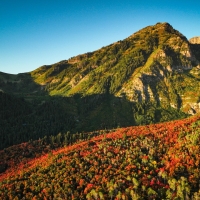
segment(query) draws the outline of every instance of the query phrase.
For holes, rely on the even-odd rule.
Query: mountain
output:
[[[193,44],[200,44],[200,37],[194,37],[190,39],[189,42]]]
[[[0,86],[2,102],[4,102],[7,94],[11,100],[11,103],[1,110],[2,127],[0,136],[2,141],[5,143],[1,148],[34,138],[35,139],[42,137],[69,131],[76,132],[118,127],[153,123],[167,121],[185,117],[200,112],[200,44],[189,40],[167,23],[157,23],[157,24],[143,28],[126,39],[119,41],[95,51],[76,56],[51,65],[45,65],[31,72],[15,75],[0,73]],[[22,107],[26,104],[30,109],[29,113],[12,115],[11,109],[15,107],[15,98],[18,98]],[[11,113],[11,120],[4,116],[7,112]],[[19,107],[18,110],[24,109]]]
[[[133,200],[185,199],[198,200],[200,197],[200,188],[199,183],[200,175],[199,170],[200,158],[199,154],[200,146],[199,134],[200,120],[200,115],[196,115],[187,119],[144,126],[137,126],[125,128],[120,128],[112,132],[100,131],[98,136],[87,139],[91,134],[85,134],[85,139],[79,141],[72,145],[66,145],[66,137],[60,137],[56,144],[63,143],[63,147],[52,151],[50,145],[44,140],[34,141],[7,148],[0,152],[0,167],[8,168],[5,172],[0,174],[0,199],[6,199],[10,200],[17,199],[57,199],[90,200],[97,199],[101,200],[112,199],[135,199]]]

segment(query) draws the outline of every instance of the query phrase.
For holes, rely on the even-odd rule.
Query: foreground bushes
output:
[[[154,125],[135,127],[120,129],[114,132],[98,136],[92,139],[59,149],[34,160],[21,167],[15,174],[10,172],[1,176],[0,191],[0,198],[3,199],[117,199],[196,199],[200,198],[199,185],[200,176],[199,169],[200,158],[199,154],[200,142],[199,138],[200,128],[200,116],[195,118]]]

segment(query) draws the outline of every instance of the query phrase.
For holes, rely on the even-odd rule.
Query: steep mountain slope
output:
[[[79,131],[89,131],[107,128],[115,128],[119,126],[125,126],[147,124],[171,120],[185,117],[189,114],[194,114],[200,111],[200,45],[189,41],[181,33],[176,30],[168,23],[157,23],[156,25],[147,27],[135,33],[129,37],[93,52],[84,54],[50,65],[45,65],[29,73],[14,75],[0,73],[0,88],[5,94],[14,95],[23,99],[30,104],[31,110],[30,114],[26,121],[27,126],[23,126],[20,122],[15,136],[19,138],[19,131],[23,136],[28,131],[30,135],[25,139],[31,139],[34,133],[37,132],[37,137],[47,135],[70,131],[74,132]],[[8,132],[14,134],[15,122],[9,122],[10,126],[3,124],[1,135],[6,139]],[[2,113],[6,112],[2,107]]]
[[[109,93],[120,97],[125,96],[128,100],[136,102],[147,102],[152,101],[159,105],[171,106],[178,109],[182,109],[187,112],[192,109],[198,111],[199,91],[200,86],[199,81],[200,79],[199,68],[200,55],[193,52],[194,48],[182,34],[175,30],[167,23],[159,23],[154,26],[147,27],[139,31],[123,41],[120,41],[94,52],[78,56],[51,66],[44,66],[32,72],[31,75],[38,84],[45,85],[46,90],[52,95],[59,95],[70,96],[79,93],[83,95]]]
[[[107,199],[132,199],[137,200],[156,199],[187,199],[196,200],[200,198],[200,188],[199,183],[200,175],[199,171],[200,163],[200,158],[199,154],[200,148],[200,116],[196,115],[187,119],[145,126],[141,126],[117,129],[113,132],[107,133],[104,130],[99,136],[51,151],[49,144],[44,141],[37,141],[31,142],[10,148],[0,151],[0,162],[10,161],[11,167],[4,173],[0,174],[0,199],[60,199],[89,200],[98,199],[102,200]],[[43,152],[48,152],[37,158],[29,158],[38,152]],[[18,150],[21,151],[20,158],[15,156]],[[59,141],[65,145],[65,139]]]

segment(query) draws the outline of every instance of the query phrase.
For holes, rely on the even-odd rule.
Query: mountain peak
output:
[[[185,36],[175,29],[174,29],[172,25],[167,22],[159,22],[154,25],[151,25],[144,28],[133,34],[128,38],[130,38],[134,37],[136,35],[144,35],[142,36],[147,37],[151,36],[159,38],[164,37],[168,34],[168,36],[173,35],[177,37],[177,36],[184,40],[185,41],[187,41],[187,38]]]
[[[160,26],[173,28],[172,25],[167,22],[158,22],[158,24],[157,22],[155,26]]]

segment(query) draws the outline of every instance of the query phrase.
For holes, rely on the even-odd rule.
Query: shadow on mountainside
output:
[[[191,48],[192,52],[198,60],[200,63],[200,44],[192,44],[190,43]]]
[[[0,76],[0,89],[5,92],[0,92],[0,103],[1,107],[0,112],[0,149],[2,149],[12,145],[17,144],[31,140],[35,140],[47,136],[56,135],[59,133],[65,133],[69,131],[73,134],[77,132],[85,132],[103,129],[110,129],[120,127],[125,127],[135,125],[147,124],[170,120],[171,120],[183,117],[182,113],[172,108],[164,109],[152,102],[146,103],[145,102],[137,103],[131,102],[124,97],[117,97],[109,93],[103,94],[97,94],[83,97],[79,93],[71,97],[51,96],[45,91],[45,87],[37,84],[33,81],[29,74],[20,74],[10,78],[10,77],[5,81]]]

